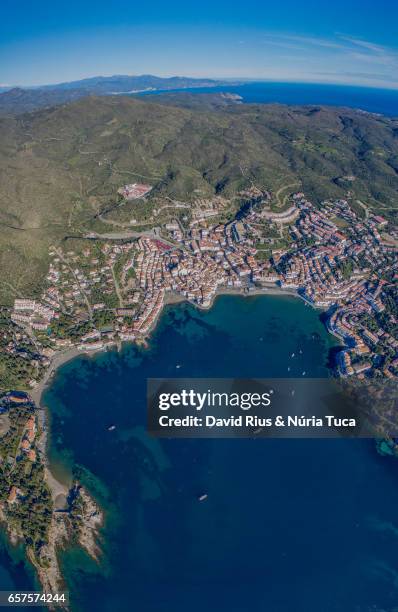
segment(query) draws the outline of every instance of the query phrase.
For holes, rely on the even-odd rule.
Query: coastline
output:
[[[58,505],[62,498],[67,498],[72,485],[72,477],[60,478],[55,476],[48,457],[48,439],[49,433],[48,424],[49,418],[48,407],[44,406],[42,402],[43,393],[60,367],[79,356],[92,357],[107,350],[112,347],[120,348],[123,343],[115,341],[108,346],[94,350],[83,351],[74,346],[67,349],[56,351],[50,359],[50,363],[43,378],[29,394],[36,405],[42,432],[40,447],[45,467],[47,483],[51,490],[54,502],[58,499]],[[271,284],[249,289],[238,287],[221,287],[216,290],[209,304],[205,306],[194,304],[192,305],[202,311],[207,311],[211,309],[218,298],[224,295],[232,295],[242,297],[268,296],[291,297],[303,299],[297,290],[283,289],[275,284]],[[148,348],[148,340],[156,328],[166,306],[172,306],[184,303],[193,304],[183,296],[173,292],[168,292],[165,296],[163,306],[146,335],[133,340],[124,341]],[[326,326],[327,332],[342,341],[345,346],[344,340],[334,333]],[[307,305],[317,310],[325,310],[316,308],[304,300]]]
[[[141,397],[141,394],[131,395],[132,388],[139,390],[139,386],[126,387],[126,396],[123,389],[123,381],[140,380],[142,389],[143,376],[151,374],[146,365],[155,363],[158,371],[164,370],[159,365],[169,361],[171,375],[190,374],[195,363],[195,344],[200,339],[200,355],[209,354],[210,365],[206,357],[203,358],[204,375],[209,375],[214,367],[223,362],[218,357],[224,352],[222,340],[233,336],[239,320],[246,320],[245,328],[238,335],[242,338],[246,327],[250,328],[252,320],[256,327],[246,348],[259,349],[257,373],[268,369],[264,354],[270,354],[270,349],[280,344],[281,361],[290,362],[291,351],[301,346],[304,355],[293,362],[301,369],[301,361],[308,368],[308,359],[316,368],[318,363],[325,364],[326,335],[318,322],[318,313],[289,298],[255,299],[223,298],[214,304],[217,312],[214,316],[184,305],[165,311],[151,345],[151,351],[143,357],[142,364],[136,361],[134,344],[125,347],[120,357],[113,349],[109,353],[109,362],[114,366],[108,371],[108,354],[97,356],[94,361],[76,361],[63,368],[53,383],[54,387],[43,398],[53,411],[63,403],[64,408],[54,421],[53,436],[64,435],[64,443],[75,454],[88,444],[82,463],[98,480],[91,481],[107,491],[104,507],[110,509],[104,533],[104,555],[98,568],[69,550],[63,555],[64,571],[73,602],[96,600],[97,607],[101,608],[101,596],[109,585],[109,576],[120,576],[119,588],[110,590],[116,607],[128,609],[132,589],[127,576],[139,575],[139,567],[161,567],[162,579],[172,584],[172,567],[178,567],[178,557],[188,548],[177,548],[176,553],[172,543],[176,536],[183,538],[187,526],[196,529],[193,554],[186,553],[187,571],[195,575],[199,550],[203,558],[208,554],[209,537],[217,536],[217,517],[221,508],[235,511],[228,526],[233,540],[237,525],[244,510],[247,533],[239,534],[239,548],[235,549],[228,570],[239,565],[239,559],[250,558],[250,516],[255,508],[271,520],[278,515],[277,504],[270,503],[270,496],[262,494],[255,471],[250,472],[250,466],[256,465],[256,460],[267,466],[275,458],[275,451],[285,463],[277,470],[269,489],[280,489],[280,473],[282,469],[289,475],[289,488],[296,491],[301,474],[309,474],[304,468],[312,469],[319,479],[323,500],[339,489],[338,473],[332,491],[317,467],[318,459],[314,468],[314,456],[320,448],[322,467],[330,468],[330,456],[336,451],[339,469],[352,455],[360,457],[351,472],[362,474],[357,467],[363,456],[371,455],[368,443],[346,444],[347,454],[341,453],[337,442],[323,452],[323,444],[314,442],[297,442],[297,444],[263,444],[259,441],[191,444],[192,449],[183,462],[180,451],[165,443],[164,453],[159,452],[159,445],[148,443],[144,454],[157,467],[149,479],[145,463],[135,453],[127,454],[125,450],[141,447],[143,428],[131,429],[143,422],[145,407],[126,404],[125,397]],[[84,386],[87,383],[91,389],[93,380],[101,381],[101,386],[94,385],[92,407],[99,411],[91,437],[85,436],[93,412],[83,410],[86,404]],[[113,387],[115,376],[120,370],[123,396],[115,408],[109,408],[109,396],[102,393]],[[154,589],[156,599],[156,584],[149,580],[150,589],[141,589],[139,584],[132,597],[140,609],[145,609],[148,604],[148,591]],[[161,533],[155,533],[157,545],[148,549],[148,534],[154,535],[153,523],[173,522],[166,538]],[[113,468],[122,470],[115,476],[114,469],[106,467],[96,472],[95,463],[98,463],[92,451],[100,449],[102,457],[114,459]],[[308,529],[314,523],[311,509],[317,498],[310,499],[301,508]],[[82,381],[82,393],[73,378],[73,371],[79,372],[82,363],[90,370]],[[303,544],[312,533],[322,532],[323,516],[321,512],[313,531],[303,534]],[[265,528],[258,537],[263,552],[266,549],[270,531]],[[247,364],[246,370],[250,370],[250,360],[245,355],[254,354],[251,351],[240,351],[239,363]],[[289,514],[289,491],[284,496],[282,507],[288,521]],[[267,331],[280,335],[274,344],[265,343]],[[311,332],[317,330],[322,334],[320,341],[311,342]],[[203,323],[202,339],[194,334],[198,331],[197,320]],[[277,555],[281,545],[276,533],[273,545]],[[338,550],[338,525],[331,537]],[[116,423],[115,433],[107,433],[106,424]],[[75,438],[74,425],[85,415],[79,427],[80,432]],[[139,476],[148,477],[148,485],[143,489]],[[187,602],[194,594],[190,590],[182,591]],[[208,493],[207,501],[199,503],[199,494]],[[312,346],[323,359],[313,360]],[[253,569],[265,554],[259,550],[259,561],[253,560]],[[94,569],[89,581],[83,572]],[[239,469],[242,455],[246,458],[244,468]],[[140,520],[139,510],[146,512],[144,522]],[[167,554],[167,570],[163,570],[162,562]],[[292,476],[291,466],[301,462]],[[289,351],[283,345],[290,335]],[[106,417],[110,414],[118,415],[113,422]],[[132,547],[140,536],[139,550]],[[282,318],[278,324],[272,325],[280,313]],[[342,483],[349,489],[351,477]],[[331,518],[338,504],[328,511]],[[172,332],[175,319],[178,332]],[[343,516],[349,534],[350,525]],[[318,548],[322,559],[322,541]],[[354,530],[359,542],[362,535]],[[351,519],[351,505],[346,512]],[[209,523],[213,531],[207,536]],[[182,364],[181,369],[175,369],[175,364]],[[221,333],[213,338],[213,330]],[[220,347],[216,354],[212,350],[217,346]],[[264,334],[264,344],[258,340]],[[68,416],[63,425],[63,413]],[[221,466],[216,473],[209,471]],[[97,373],[104,370],[104,378]],[[217,568],[217,554],[213,560]],[[238,317],[229,313],[236,310]],[[214,447],[218,454],[209,452]],[[248,482],[246,474],[252,473]],[[156,514],[150,512],[156,506]]]
[[[65,508],[67,500],[73,488],[72,476],[60,477],[50,464],[48,450],[49,437],[51,428],[46,427],[49,420],[49,408],[43,404],[43,393],[51,382],[56,372],[61,366],[79,356],[93,356],[98,353],[108,350],[110,345],[95,350],[85,351],[80,350],[75,346],[67,349],[56,351],[50,359],[49,365],[42,379],[30,395],[36,406],[42,431],[40,439],[40,449],[45,468],[45,478],[51,492],[55,508],[59,510]],[[49,544],[45,550],[51,561],[50,571],[43,571],[40,566],[30,554],[28,558],[36,570],[42,586],[55,591],[61,587],[63,583],[62,571],[57,556],[57,550],[66,546],[70,535],[69,528],[62,515],[56,512],[51,523]],[[101,555],[101,541],[100,530],[104,523],[104,514],[98,503],[91,497],[91,493],[78,485],[81,490],[80,495],[84,504],[85,510],[82,516],[82,524],[79,530],[78,542],[95,561],[99,562]],[[214,294],[210,303],[204,307],[193,304],[183,296],[172,293],[166,293],[164,300],[164,306],[171,306],[186,302],[201,310],[207,311],[212,308],[217,298],[224,295],[232,295],[240,297],[272,296],[301,298],[297,291],[281,288],[275,285],[271,285],[253,289],[220,287]],[[147,347],[147,340],[152,334],[164,312],[163,306],[146,336],[127,342]],[[114,341],[111,346],[120,349],[121,343]]]
[[[42,395],[45,389],[58,368],[82,353],[76,347],[72,347],[65,350],[57,351],[54,354],[50,359],[50,364],[42,379],[33,390],[28,393],[38,408],[41,408],[41,403]]]
[[[284,289],[272,283],[272,284],[260,287],[252,288],[247,291],[243,288],[237,287],[222,287],[217,289],[209,306],[205,306],[194,304],[195,307],[199,309],[203,309],[207,310],[212,307],[215,299],[220,296],[225,295],[235,295],[243,297],[248,297],[261,295],[264,296],[268,295],[283,296],[301,297],[296,290],[288,289]],[[172,305],[185,302],[190,303],[186,298],[173,292],[168,292],[165,297],[164,304],[167,305]]]
[[[62,482],[55,477],[51,469],[48,457],[48,419],[47,407],[42,404],[42,396],[45,390],[58,368],[67,362],[77,357],[80,352],[74,347],[69,349],[61,351],[57,351],[52,357],[48,368],[45,373],[44,377],[32,391],[30,395],[36,407],[40,426],[42,432],[40,438],[38,445],[40,449],[45,469],[45,479],[51,491],[54,503],[63,498],[67,498],[72,482],[68,478],[68,482]]]
[[[42,399],[43,394],[58,368],[82,353],[75,346],[66,350],[58,351],[53,355],[43,378],[30,395],[36,407],[40,431],[41,431],[37,444],[44,467],[44,479],[50,491],[53,503],[52,517],[48,532],[48,542],[42,546],[37,556],[32,547],[26,546],[26,556],[31,565],[36,572],[36,577],[44,592],[55,593],[63,590],[66,586],[59,557],[59,551],[67,547],[70,542],[75,541],[95,562],[99,563],[101,555],[101,536],[100,531],[104,523],[104,514],[97,501],[77,482],[73,478],[72,474],[65,474],[61,479],[50,463],[48,450],[49,436],[49,408],[43,404]],[[78,500],[77,513],[72,516],[71,512]],[[65,605],[62,609],[69,610],[69,606]]]
[[[36,406],[41,431],[41,435],[38,444],[41,454],[45,471],[45,479],[51,492],[54,504],[57,509],[63,509],[65,506],[70,493],[73,487],[73,481],[72,474],[63,474],[64,477],[60,477],[58,473],[55,473],[54,467],[50,464],[48,453],[49,434],[50,434],[48,425],[49,419],[48,407],[42,404],[42,398],[43,394],[56,372],[61,366],[77,357],[88,353],[83,353],[74,346],[65,350],[57,351],[52,357],[48,368],[43,378],[36,387],[30,394],[31,397]],[[90,354],[93,354],[101,351],[94,351]],[[102,524],[102,520],[97,522]]]
[[[39,410],[47,410],[42,404],[42,396],[46,388],[58,369],[66,363],[79,356],[93,356],[108,349],[108,347],[87,351],[79,350],[75,346],[64,350],[56,351],[50,359],[50,363],[43,378],[38,384],[29,394]],[[226,287],[222,287],[217,289],[209,305],[205,306],[194,304],[192,305],[200,310],[208,310],[212,308],[216,299],[221,296],[226,295],[234,295],[242,297],[267,296],[288,296],[303,299],[296,290],[288,289],[284,289],[274,284],[270,284],[262,287],[251,289],[247,291],[243,288],[236,287],[232,288]],[[173,292],[168,292],[165,296],[163,307],[153,324],[145,336],[145,340],[153,333],[163,312],[164,306],[171,306],[183,303],[193,304],[183,296]],[[128,343],[134,343],[137,341],[129,340]],[[111,346],[117,346],[116,340]],[[306,302],[309,306],[314,307]],[[328,332],[331,333],[328,327]]]

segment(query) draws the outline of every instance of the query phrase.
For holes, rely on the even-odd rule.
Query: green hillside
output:
[[[191,109],[116,96],[85,98],[69,104],[0,120],[0,303],[7,303],[16,295],[35,294],[46,270],[48,245],[68,235],[83,234],[99,224],[97,215],[115,201],[117,188],[127,182],[144,181],[156,186],[151,197],[168,196],[190,202],[195,197],[217,193],[230,196],[249,184],[277,192],[282,186],[299,183],[307,196],[319,201],[328,197],[345,196],[350,189],[352,196],[388,216],[395,216],[398,204],[398,121],[346,109],[262,105],[232,105],[209,110],[204,103]]]

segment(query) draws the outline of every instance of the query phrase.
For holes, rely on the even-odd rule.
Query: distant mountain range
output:
[[[41,89],[52,90],[68,90],[83,89],[87,92],[98,94],[106,94],[129,93],[150,89],[178,89],[196,87],[214,87],[224,82],[210,79],[200,79],[176,76],[165,78],[152,75],[126,76],[127,75],[116,75],[108,77],[93,77],[77,81],[63,83],[41,87]]]
[[[88,95],[99,95],[132,94],[147,91],[182,89],[200,87],[212,87],[225,84],[226,82],[209,79],[199,79],[175,76],[166,78],[150,75],[128,76],[123,74],[106,77],[99,76],[70,82],[32,87],[26,87],[0,88],[0,114],[17,114],[34,110],[40,108],[48,107],[75,100]]]

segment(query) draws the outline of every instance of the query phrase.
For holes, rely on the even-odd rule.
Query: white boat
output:
[[[205,501],[208,497],[208,495],[207,494],[203,494],[199,496],[198,501],[203,502],[201,501]]]
[[[114,425],[110,425],[112,426],[108,427],[108,431],[112,431],[116,429],[116,426]]]

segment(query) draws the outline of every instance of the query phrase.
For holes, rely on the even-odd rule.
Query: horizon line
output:
[[[313,85],[336,86],[357,88],[358,87],[369,89],[392,91],[398,91],[398,82],[390,84],[385,83],[382,85],[363,83],[346,82],[329,80],[315,80],[303,78],[302,79],[286,78],[282,80],[276,80],[270,77],[244,77],[240,76],[230,77],[216,76],[218,77],[200,76],[188,76],[175,74],[165,75],[161,75],[150,73],[127,74],[115,73],[109,74],[93,74],[74,79],[36,84],[26,84],[18,83],[16,84],[0,83],[0,88],[8,90],[17,89],[38,89],[46,87],[55,87],[63,84],[78,83],[85,80],[100,78],[125,77],[140,77],[144,76],[164,79],[181,78],[196,80],[235,82],[254,83],[258,82],[288,84],[302,84]]]

